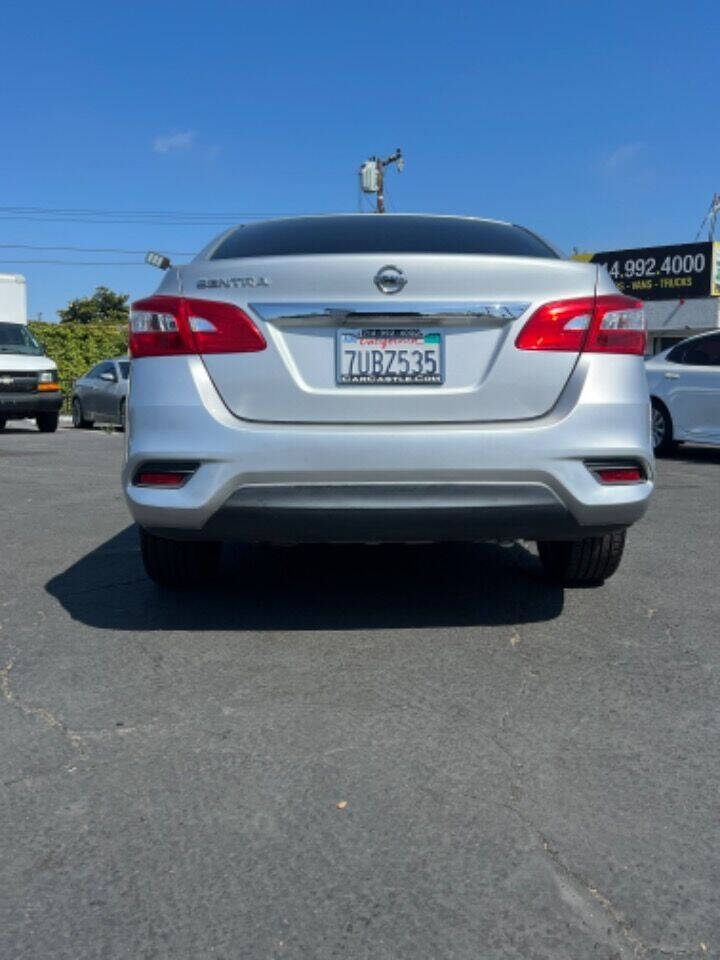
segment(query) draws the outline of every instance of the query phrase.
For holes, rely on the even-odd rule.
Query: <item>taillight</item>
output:
[[[536,310],[526,323],[516,339],[516,348],[526,350],[542,350],[643,355],[645,348],[645,316],[642,302],[619,294],[612,294],[557,301],[545,304]]]
[[[266,341],[252,319],[237,306],[225,302],[160,295],[133,302],[130,315],[129,350],[133,357],[175,355],[258,352],[266,348]]]

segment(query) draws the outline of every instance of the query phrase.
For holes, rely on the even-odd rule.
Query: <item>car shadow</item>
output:
[[[700,463],[720,464],[720,446],[696,445],[681,444],[672,454],[668,459],[687,462]]]
[[[34,434],[39,435],[40,433],[36,426],[29,427],[27,426],[15,426],[14,424],[8,423],[2,428],[0,428],[0,436],[14,434]]]
[[[96,628],[118,630],[337,630],[513,624],[555,619],[563,609],[564,591],[541,580],[539,560],[520,545],[504,547],[496,544],[344,546],[336,545],[285,547],[227,546],[217,582],[194,590],[162,591],[148,580],[143,571],[136,528],[130,526],[47,582],[46,589],[75,620]]]

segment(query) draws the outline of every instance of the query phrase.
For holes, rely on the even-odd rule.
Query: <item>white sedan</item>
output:
[[[647,360],[645,364],[652,406],[652,432],[654,449],[657,454],[669,452],[680,442],[687,441],[706,444],[720,444],[720,330],[690,338]]]

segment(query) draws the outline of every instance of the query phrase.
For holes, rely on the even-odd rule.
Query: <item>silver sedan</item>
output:
[[[720,444],[720,332],[716,331],[688,339],[646,361],[646,369],[652,405],[652,427],[655,452],[661,454],[670,452],[677,444],[685,441],[702,444]]]
[[[101,362],[76,381],[73,388],[72,403],[72,413],[73,425],[77,428],[91,428],[95,422],[114,424],[124,429],[129,380],[130,360],[126,357],[119,357]]]
[[[132,515],[140,527],[143,558],[148,575],[163,586],[193,585],[215,576],[222,542],[411,542],[510,539],[536,540],[547,576],[563,583],[600,583],[618,569],[627,528],[643,515],[654,484],[648,392],[643,363],[645,336],[643,304],[619,293],[604,268],[570,261],[530,231],[515,225],[473,218],[390,214],[299,217],[231,228],[187,265],[168,271],[157,293],[132,305],[129,349],[133,359],[124,490]]]

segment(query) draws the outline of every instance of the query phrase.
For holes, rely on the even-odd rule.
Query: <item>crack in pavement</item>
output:
[[[86,746],[82,737],[70,729],[46,708],[29,706],[19,699],[13,690],[11,684],[11,673],[15,665],[15,658],[7,662],[5,667],[0,669],[0,690],[6,703],[15,707],[24,715],[38,718],[51,728],[58,730],[70,743],[74,748],[82,752]]]
[[[701,943],[697,949],[685,947],[674,947],[646,943],[633,931],[632,922],[596,887],[579,873],[571,869],[561,857],[559,851],[551,846],[550,842],[531,820],[512,804],[497,804],[517,817],[539,842],[545,855],[551,866],[562,899],[595,933],[613,952],[613,960],[642,960],[647,957],[660,955],[672,958],[702,957],[708,949]]]
[[[701,955],[697,950],[690,948],[676,948],[646,943],[632,931],[632,923],[611,901],[585,878],[573,870],[561,859],[558,850],[552,848],[549,841],[542,834],[538,833],[543,849],[554,868],[561,897],[573,909],[581,915],[586,922],[601,934],[605,931],[606,943],[615,949],[620,960],[638,960],[652,954],[676,958]],[[595,916],[592,909],[594,905],[600,906],[605,918]],[[615,928],[605,926],[609,919]]]
[[[603,937],[608,946],[612,947],[621,960],[635,960],[647,955],[648,947],[632,931],[631,925],[622,912],[615,908],[608,898],[582,876],[571,870],[561,858],[557,850],[552,848],[548,840],[542,834],[538,833],[544,851],[552,866],[561,897],[587,924]],[[608,920],[612,925],[608,927]]]

